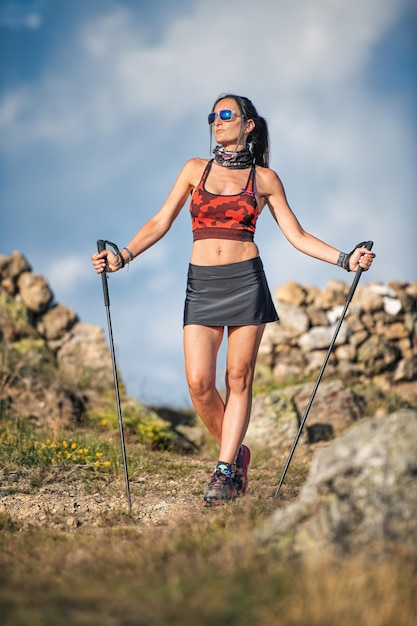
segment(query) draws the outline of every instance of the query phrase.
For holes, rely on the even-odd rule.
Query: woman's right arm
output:
[[[168,231],[184,205],[188,196],[199,182],[207,160],[195,158],[186,162],[179,174],[172,188],[160,210],[141,227],[126,246],[135,257],[144,252],[162,238]],[[106,249],[102,252],[93,254],[90,258],[97,273],[118,271],[123,265],[119,257],[110,250]],[[121,251],[126,264],[131,260],[126,250]]]

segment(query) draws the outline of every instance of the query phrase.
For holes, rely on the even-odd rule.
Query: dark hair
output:
[[[269,167],[269,134],[266,120],[258,114],[256,109],[252,102],[246,97],[233,94],[223,94],[218,97],[213,105],[212,110],[213,111],[218,102],[226,98],[230,98],[235,100],[239,108],[243,120],[246,121],[252,119],[256,125],[248,137],[248,144],[252,143],[252,151],[254,155],[255,164],[265,167]]]

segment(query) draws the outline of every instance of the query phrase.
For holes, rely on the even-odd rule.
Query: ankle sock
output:
[[[223,462],[219,461],[216,466],[215,471],[219,470],[224,474],[229,477],[232,477],[232,465],[226,462]]]

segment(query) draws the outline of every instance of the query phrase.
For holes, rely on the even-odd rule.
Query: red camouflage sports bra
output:
[[[225,239],[241,241],[253,241],[257,220],[260,213],[256,200],[256,191],[254,187],[255,171],[255,166],[252,167],[245,187],[240,193],[233,195],[219,195],[208,192],[205,188],[205,182],[212,166],[213,160],[209,160],[200,181],[191,198],[190,209],[194,241],[211,238]]]

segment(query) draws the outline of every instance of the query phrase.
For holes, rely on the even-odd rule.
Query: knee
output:
[[[198,399],[202,399],[212,394],[215,389],[214,382],[206,377],[195,373],[187,376],[187,381],[190,394],[192,398]]]
[[[240,393],[244,393],[250,390],[252,385],[253,377],[253,373],[252,369],[242,366],[235,367],[230,367],[227,372],[227,378],[228,386],[231,392]]]

